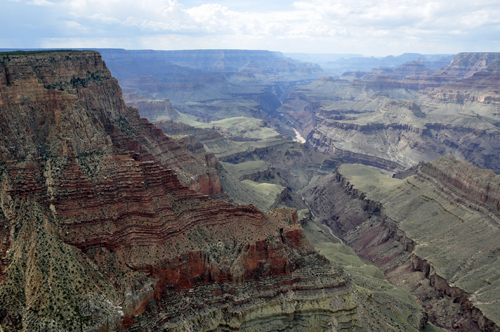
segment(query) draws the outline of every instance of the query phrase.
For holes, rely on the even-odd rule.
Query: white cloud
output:
[[[65,21],[66,27],[69,29],[86,30],[88,29],[79,23],[75,21]]]
[[[40,6],[53,6],[54,4],[54,3],[44,0],[35,0],[28,2],[28,4]]]
[[[101,13],[97,13],[93,15],[88,17],[88,18],[92,20],[97,21],[108,24],[115,24],[120,22],[119,20],[113,17],[107,16]]]
[[[205,47],[210,48],[229,47],[264,48],[287,51],[330,52],[354,52],[379,55],[402,52],[428,52],[450,53],[464,50],[464,46],[482,47],[486,50],[493,47],[499,52],[498,36],[500,32],[500,4],[487,0],[446,0],[442,1],[412,0],[301,0],[294,2],[280,1],[282,7],[273,5],[273,11],[264,11],[265,2],[260,1],[252,7],[252,0],[243,3],[224,0],[215,0],[201,5],[191,6],[180,0],[53,0],[30,0],[29,4],[44,5],[53,12],[55,31],[61,31],[60,36],[72,41],[94,35],[99,40],[119,40],[118,44],[136,43],[136,48],[154,44],[156,38],[169,48],[185,47],[187,39],[191,43],[189,48]],[[123,39],[127,35],[130,42]]]

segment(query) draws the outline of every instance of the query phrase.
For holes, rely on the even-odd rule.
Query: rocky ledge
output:
[[[273,331],[289,326],[291,330],[385,330],[392,325],[375,322],[371,309],[376,306],[369,292],[353,285],[342,269],[333,266],[310,245],[297,221],[295,210],[282,208],[264,214],[252,206],[237,206],[211,199],[207,194],[216,194],[220,189],[217,174],[211,173],[207,165],[212,159],[201,160],[139,115],[137,110],[124,105],[118,83],[110,74],[98,53],[89,51],[3,55],[0,62],[0,272],[0,328],[6,331],[128,330],[133,331],[159,330],[202,331],[237,329],[251,331]],[[197,192],[188,188],[190,178],[201,184]]]
[[[362,257],[373,262],[382,269],[391,282],[413,293],[428,312],[430,321],[444,329],[458,331],[500,331],[500,304],[498,300],[500,292],[500,280],[497,271],[500,263],[498,238],[500,231],[497,203],[498,176],[491,171],[481,170],[468,163],[446,157],[418,167],[416,174],[404,179],[390,178],[367,166],[342,164],[335,179],[331,179],[318,187],[313,195],[312,205],[324,222]],[[325,208],[325,200],[338,202]]]

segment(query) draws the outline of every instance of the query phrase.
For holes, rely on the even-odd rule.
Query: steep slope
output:
[[[327,180],[314,191],[311,202],[314,209],[326,224],[362,257],[370,260],[382,269],[391,282],[413,293],[425,307],[432,322],[451,331],[498,331],[500,322],[499,304],[500,281],[498,277],[499,227],[498,187],[499,177],[492,171],[479,169],[466,162],[458,161],[451,157],[443,157],[431,163],[420,165],[415,174],[405,179],[392,179],[368,167],[359,165],[342,165],[336,177]],[[325,201],[337,203],[326,206]]]
[[[284,90],[305,80],[309,82],[323,75],[322,69],[317,65],[298,61],[287,58],[278,52],[250,50],[197,50],[167,51],[106,49],[101,52],[114,76],[118,79],[124,92],[139,95],[147,99],[169,99],[180,112],[192,115],[204,121],[220,120],[233,116],[251,116],[261,118],[273,114],[280,105],[279,98]]]
[[[103,329],[138,331],[155,330],[199,331],[220,330],[271,331],[285,329],[300,331],[417,330],[426,317],[412,309],[405,318],[399,314],[397,324],[382,315],[368,290],[355,286],[341,268],[333,266],[313,249],[305,237],[293,209],[277,209],[264,214],[252,206],[236,206],[211,199],[182,185],[178,178],[189,177],[191,168],[201,167],[187,151],[122,102],[120,89],[97,52],[54,52],[37,54],[4,55],[0,63],[0,117],[0,182],[1,213],[0,218],[0,324],[3,331],[25,330],[62,331],[80,329],[95,331]],[[219,186],[209,180],[208,190],[215,192]]]
[[[421,161],[427,162],[446,155],[453,155],[457,158],[469,161],[480,167],[487,168],[500,172],[499,142],[498,79],[498,53],[464,53],[458,55],[449,66],[433,74],[425,76],[411,76],[399,81],[390,76],[377,76],[370,80],[356,79],[350,81],[327,78],[322,78],[311,84],[290,89],[283,97],[283,104],[279,110],[280,114],[307,139],[307,146],[335,156],[342,156],[346,161],[359,162],[391,170],[410,167]]]
[[[449,75],[462,78],[467,78],[471,76],[475,73],[481,71],[485,69],[491,64],[496,61],[500,60],[500,53],[464,53],[466,52],[457,54],[450,64],[442,68],[437,72],[445,72]]]
[[[447,100],[458,103],[468,102],[490,103],[499,105],[500,101],[499,91],[500,85],[500,60],[497,60],[481,70],[470,75],[466,78],[457,82],[449,83],[438,88],[428,89],[425,93],[435,99]]]

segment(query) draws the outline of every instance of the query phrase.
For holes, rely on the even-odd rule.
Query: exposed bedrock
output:
[[[124,104],[118,84],[110,75],[98,53],[90,52],[53,52],[2,57],[1,64],[8,73],[0,85],[0,148],[0,324],[3,331],[127,330],[132,331],[209,331],[218,330],[275,331],[287,327],[299,331],[354,331],[417,330],[423,318],[420,312],[401,316],[398,325],[381,316],[371,292],[353,284],[346,273],[317,253],[306,238],[293,209],[279,208],[264,214],[252,205],[237,206],[212,199],[207,194],[216,194],[220,187],[209,168],[215,166],[213,157],[198,160],[196,143],[188,138],[177,142]],[[193,176],[206,179],[196,191],[187,188]]]
[[[490,63],[485,67],[461,80],[443,85],[437,88],[427,89],[425,94],[437,100],[450,102],[461,103],[465,101],[476,102],[484,104],[500,104],[500,98],[499,92],[500,84],[500,58],[495,61]]]
[[[127,105],[138,109],[140,115],[150,121],[154,121],[167,119],[171,119],[175,120],[179,117],[179,113],[175,109],[171,103],[169,99],[157,100],[149,100],[135,94],[124,94],[124,99]]]
[[[486,69],[489,65],[496,61],[500,60],[500,52],[472,52],[470,53],[464,52],[456,55],[450,64],[442,68],[437,72],[445,72],[449,75],[461,78],[467,78],[482,70]]]
[[[406,168],[416,165],[421,161],[428,162],[445,155],[453,155],[459,159],[463,159],[473,163],[477,166],[500,172],[500,162],[497,157],[500,147],[499,143],[500,133],[494,126],[490,127],[475,128],[471,125],[458,125],[438,123],[411,124],[397,123],[382,123],[366,124],[344,121],[329,120],[324,122],[308,135],[307,146],[322,152],[334,155],[350,154],[358,156],[358,160],[350,161],[388,169]]]
[[[445,155],[452,155],[459,159],[468,161],[479,167],[492,169],[500,173],[500,164],[497,157],[500,151],[498,143],[500,134],[498,116],[498,101],[500,62],[498,53],[460,53],[450,65],[432,74],[405,77],[402,81],[387,74],[396,72],[388,69],[373,69],[374,77],[370,79],[341,80],[330,78],[321,78],[310,84],[296,87],[287,91],[282,98],[283,104],[279,110],[281,115],[307,139],[308,146],[323,152],[333,154],[353,154],[357,157],[351,161],[372,165],[375,158],[383,169],[397,168],[392,162],[405,168],[417,165],[420,161],[429,162]],[[419,88],[409,88],[413,84],[417,84]]]
[[[499,331],[499,304],[500,281],[497,274],[500,248],[498,242],[499,230],[496,185],[498,176],[491,171],[481,170],[465,162],[446,157],[418,167],[416,174],[405,179],[392,179],[372,169],[359,165],[343,165],[335,177],[326,178],[313,192],[310,203],[313,210],[327,225],[362,257],[368,259],[381,268],[392,283],[411,292],[425,308],[433,324],[451,331]]]

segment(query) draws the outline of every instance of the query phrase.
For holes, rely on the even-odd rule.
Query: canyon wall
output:
[[[359,331],[363,330],[384,331],[393,326],[400,331],[418,330],[425,315],[410,313],[396,325],[378,311],[379,304],[372,299],[370,292],[354,285],[346,273],[317,253],[305,237],[294,210],[286,208],[276,209],[264,214],[252,205],[237,206],[209,198],[222,190],[217,173],[212,173],[214,158],[199,159],[199,149],[187,150],[188,142],[177,142],[145,119],[141,119],[136,109],[126,106],[116,79],[112,78],[99,53],[87,52],[56,52],[3,55],[0,61],[0,239],[0,324],[3,331],[127,330],[132,331],[210,331],[217,330],[272,331],[287,328],[293,331]]]
[[[282,97],[283,103],[279,111],[289,125],[297,129],[307,140],[308,147],[335,156],[349,156],[346,161],[359,162],[391,170],[416,166],[420,161],[428,162],[446,155],[452,155],[459,159],[468,161],[479,167],[492,169],[496,172],[500,172],[498,139],[500,131],[499,127],[498,96],[499,68],[498,53],[461,53],[455,57],[451,64],[435,72],[418,72],[411,63],[396,69],[375,68],[370,74],[357,72],[344,76],[350,80],[327,78],[319,79],[313,83],[288,90]],[[413,69],[415,74],[398,79]]]
[[[391,178],[365,166],[344,164],[340,168],[337,175],[326,179],[314,190],[310,201],[313,209],[327,225],[362,257],[373,262],[382,269],[390,282],[409,291],[421,302],[428,313],[430,321],[436,325],[451,331],[498,331],[500,321],[498,295],[500,284],[497,273],[493,273],[499,264],[498,253],[500,249],[497,241],[499,233],[497,190],[498,177],[494,172],[480,169],[468,163],[446,157],[417,167],[416,174],[404,179]],[[327,206],[326,202],[336,202]]]

